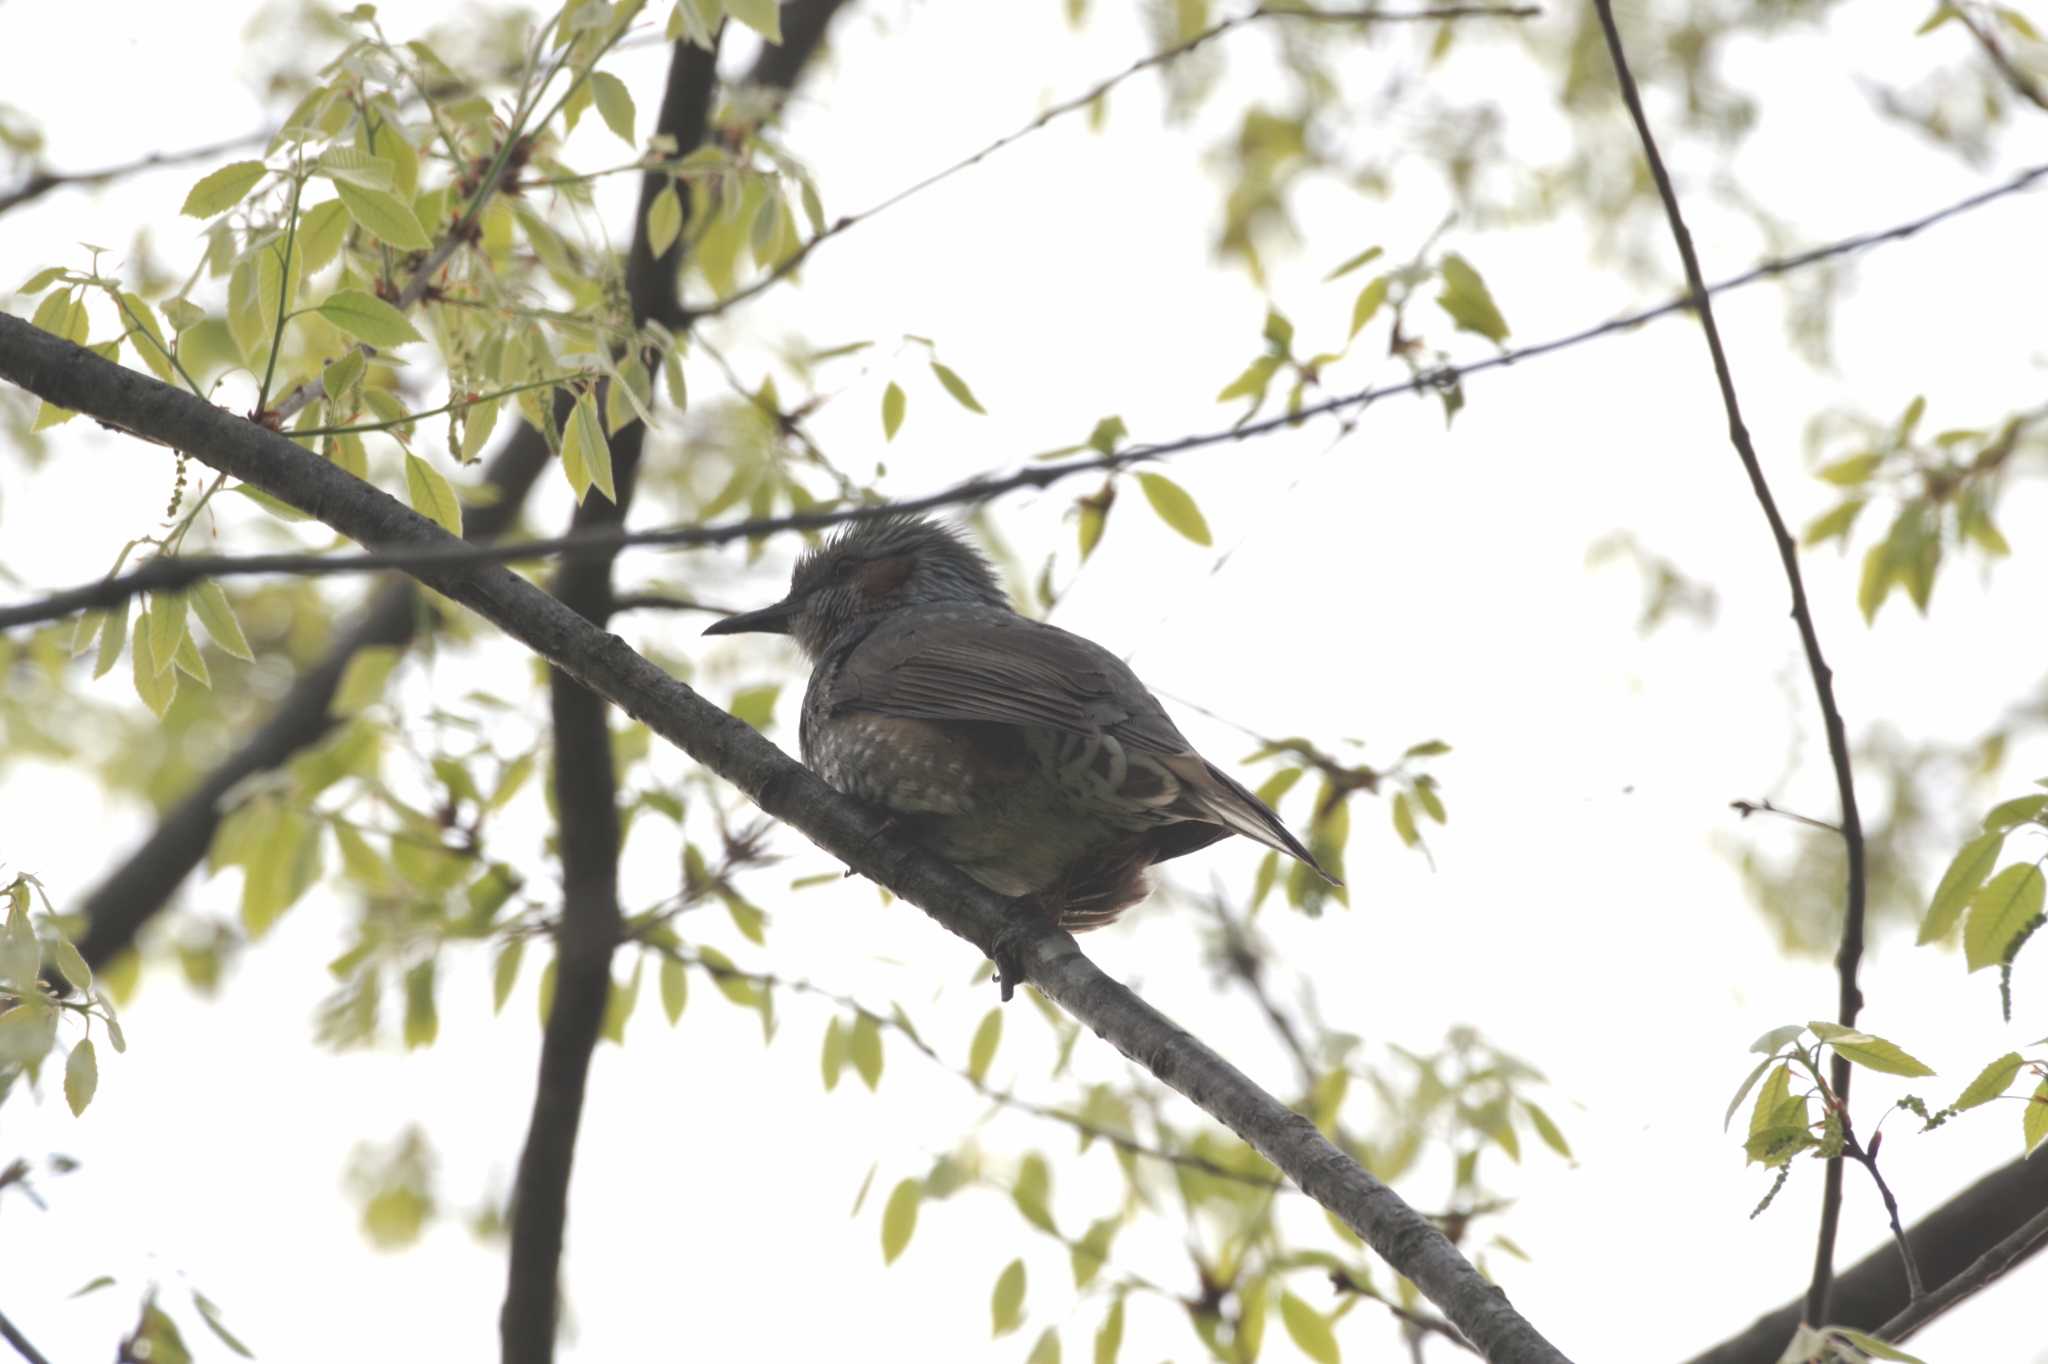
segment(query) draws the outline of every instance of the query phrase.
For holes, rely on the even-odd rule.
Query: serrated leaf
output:
[[[189,191],[181,209],[182,215],[209,219],[241,202],[267,173],[267,169],[261,161],[248,160],[231,163],[203,176]]]
[[[80,1115],[91,1101],[96,1091],[98,1076],[94,1044],[90,1038],[82,1038],[72,1048],[66,1063],[63,1086],[66,1102],[75,1116]]]
[[[434,521],[450,534],[458,536],[462,535],[462,511],[460,502],[451,483],[428,461],[408,451],[406,455],[406,476],[409,499],[414,510]]]
[[[983,1082],[997,1052],[1003,1029],[1003,1016],[1000,1008],[991,1008],[978,1026],[971,1043],[968,1070],[970,1077],[978,1084]]]
[[[637,145],[634,126],[636,117],[635,105],[627,86],[617,77],[607,72],[592,72],[589,78],[592,96],[600,114],[609,129],[630,145]]]
[[[315,310],[320,316],[347,334],[377,347],[388,348],[424,339],[402,312],[389,303],[361,290],[341,289],[322,301]]]
[[[907,405],[906,395],[898,384],[892,381],[886,386],[882,400],[882,423],[886,441],[892,441],[903,421]]]
[[[146,639],[138,638],[130,650],[133,666],[133,679],[136,692],[150,711],[160,719],[164,716],[175,697],[178,685],[176,668],[167,668],[160,671],[155,667]]]
[[[1812,1021],[1806,1026],[1839,1055],[1855,1064],[1885,1073],[1909,1076],[1933,1075],[1934,1071],[1893,1043],[1870,1034],[1823,1021]]]
[[[1995,830],[1978,836],[1963,845],[1941,878],[1919,930],[1918,941],[1922,945],[1948,937],[1973,897],[1989,876],[2002,852],[2005,832]]]
[[[1280,1301],[1280,1315],[1290,1337],[1303,1352],[1318,1364],[1339,1364],[1340,1354],[1333,1331],[1328,1320],[1295,1294],[1283,1291]]]
[[[412,208],[406,202],[390,192],[353,185],[345,181],[335,181],[337,195],[350,217],[368,233],[403,251],[427,250],[432,243]]]
[[[214,644],[228,654],[244,661],[253,661],[254,657],[223,587],[218,580],[209,578],[201,581],[190,593],[190,605]]]
[[[2019,1052],[2009,1052],[1988,1064],[1968,1085],[1952,1106],[1958,1112],[1966,1111],[2003,1096],[2026,1063]]]
[[[882,1216],[881,1241],[885,1264],[893,1263],[907,1246],[915,1229],[923,1191],[921,1182],[913,1178],[906,1178],[895,1187],[888,1200]]]
[[[2044,900],[2044,880],[2041,868],[2032,864],[2015,864],[1994,876],[1973,895],[1963,935],[1968,968],[1971,972],[2003,962],[2009,944],[2036,915],[2041,914]]]
[[[578,397],[571,419],[563,430],[562,455],[563,468],[580,503],[592,486],[616,504],[611,454],[594,395],[587,390]]]
[[[188,600],[182,591],[174,590],[149,594],[146,622],[147,628],[149,662],[159,673],[169,669],[188,632]]]
[[[92,676],[97,679],[109,672],[120,657],[126,640],[130,601],[125,599],[109,610],[99,633],[99,645]]]
[[[1022,1259],[1013,1259],[1000,1273],[992,1293],[991,1308],[993,1336],[1000,1337],[1018,1329],[1023,1319],[1022,1307],[1026,1289],[1026,1272]]]
[[[1198,545],[1208,546],[1212,544],[1211,532],[1202,513],[1192,497],[1179,485],[1162,474],[1146,471],[1138,474],[1141,488],[1154,511],[1168,526]]]
[[[985,410],[975,397],[964,380],[953,369],[933,359],[930,363],[932,371],[943,388],[963,407],[978,414],[986,415]]]
[[[1440,269],[1445,288],[1436,301],[1452,318],[1459,329],[1475,332],[1498,344],[1504,342],[1509,334],[1509,328],[1477,271],[1458,254],[1449,254],[1443,259]]]
[[[2048,811],[2048,794],[2025,796],[2002,802],[1986,813],[1983,823],[1987,830],[2001,833],[2038,820]]]

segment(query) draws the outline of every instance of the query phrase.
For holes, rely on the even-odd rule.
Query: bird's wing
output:
[[[979,610],[923,613],[921,618],[888,625],[863,640],[833,677],[825,701],[829,712],[862,711],[909,718],[1040,726],[1096,741],[1087,758],[1123,800],[1152,808],[1163,819],[1193,820],[1226,828],[1297,858],[1333,881],[1272,810],[1233,779],[1197,754],[1146,687],[1122,661],[1089,640],[1022,616]],[[1201,844],[1190,843],[1164,855],[1171,857]]]
[[[1018,615],[978,611],[921,613],[925,618],[884,627],[865,639],[837,672],[826,700],[829,711],[856,710],[913,718],[1041,726],[1082,736],[1110,735],[1127,748],[1172,756],[1193,751],[1152,695],[1123,662],[1089,640]]]

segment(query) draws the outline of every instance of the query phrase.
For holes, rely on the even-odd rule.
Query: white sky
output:
[[[1790,846],[1791,830],[1735,821],[1727,802],[1766,795],[1827,817],[1834,799],[1774,555],[1733,454],[1696,329],[1673,322],[1475,379],[1449,432],[1433,399],[1382,404],[1335,450],[1329,425],[1174,462],[1233,558],[1226,570],[1152,521],[1133,486],[1055,619],[1125,652],[1153,685],[1265,732],[1366,738],[1370,760],[1439,735],[1457,748],[1438,768],[1453,822],[1431,836],[1436,867],[1399,848],[1373,801],[1355,810],[1351,913],[1261,916],[1287,962],[1310,963],[1330,1025],[1426,1051],[1459,1022],[1543,1067],[1578,1161],[1526,1156],[1506,1230],[1535,1260],[1495,1262],[1515,1303],[1576,1359],[1684,1358],[1805,1287],[1821,1168],[1804,1164],[1769,1215],[1746,1219],[1766,1183],[1719,1124],[1751,1040],[1770,1026],[1834,1013],[1828,965],[1784,961],[1715,839]],[[43,1185],[47,1214],[9,1198],[0,1305],[55,1361],[104,1355],[150,1276],[199,1284],[262,1359],[493,1356],[503,1257],[446,1223],[410,1252],[381,1256],[361,1241],[340,1177],[353,1143],[422,1123],[440,1151],[444,1201],[464,1207],[505,1189],[525,1125],[538,1047],[532,962],[504,1019],[490,1019],[484,955],[450,953],[435,1048],[329,1056],[311,1047],[311,1015],[348,911],[315,893],[203,1004],[158,971],[126,1018],[130,1052],[103,1060],[100,1098],[76,1121],[55,1094],[10,1102],[0,1155],[68,1151],[83,1171]],[[1065,1253],[980,1192],[928,1207],[905,1258],[885,1271],[876,1246],[881,1193],[952,1146],[982,1112],[961,1084],[892,1041],[880,1094],[816,1083],[823,1006],[785,996],[777,1042],[699,982],[676,1031],[645,996],[624,1047],[599,1052],[575,1175],[566,1280],[576,1330],[565,1359],[797,1357],[873,1339],[899,1359],[1022,1358],[1044,1325],[1065,1322],[1067,1358],[1084,1358],[1106,1302],[1072,1297]],[[799,290],[743,313],[728,338],[878,339],[882,360],[814,420],[814,436],[852,466],[879,450],[879,391],[893,374],[911,393],[908,423],[886,455],[897,491],[919,492],[1077,440],[1113,411],[1143,440],[1227,425],[1212,395],[1256,352],[1265,299],[1210,255],[1218,193],[1202,168],[1215,126],[1167,127],[1152,77],[1118,90],[1105,137],[1069,119],[821,250]],[[1935,426],[1980,424],[2037,399],[2042,358],[2039,200],[2016,199],[1863,258],[1837,320],[1835,372],[1809,371],[1787,348],[1779,296],[1761,288],[1718,304],[1752,431],[1794,525],[1829,503],[1801,463],[1801,423],[1830,402],[1890,415],[1923,391]],[[862,8],[837,30],[838,61],[805,89],[785,141],[816,170],[830,215],[869,205],[1150,49],[1116,4],[1076,35],[1041,4]],[[1814,242],[1916,216],[2039,158],[2040,130],[2011,139],[2023,155],[1969,172],[1873,115],[1858,79],[1899,79],[1957,53],[1879,5],[1731,53],[1729,74],[1765,111],[1736,173]],[[1952,564],[1924,621],[1892,602],[1870,630],[1854,610],[1854,560],[1812,556],[1808,577],[1852,732],[1882,717],[1911,737],[1969,737],[2039,679],[2040,485],[2014,487],[2002,516],[2020,553],[1990,578]],[[97,7],[89,61],[10,62],[7,99],[46,121],[52,165],[84,168],[240,133],[272,119],[234,22],[138,4]],[[754,891],[776,911],[770,951],[746,961],[908,1010],[943,1053],[959,1058],[993,991],[968,987],[971,951],[863,885],[787,898],[782,880],[831,865],[797,838]],[[75,422],[42,473],[0,467],[0,525],[10,566],[49,587],[89,578],[161,510],[166,478],[156,453]],[[1991,1056],[2044,1030],[1997,1027],[1994,983],[1889,934],[1865,964],[1866,1020],[1941,1072],[1916,1091],[1944,1102]],[[1375,241],[1404,257],[1444,207],[1418,165],[1389,204],[1315,190],[1297,203],[1306,249],[1272,261],[1272,293],[1312,350],[1341,339],[1353,289],[1318,283],[1328,267]],[[1172,912],[1156,905],[1084,944],[1102,965],[1282,1093],[1292,1073],[1249,1009],[1216,987]],[[1572,225],[1445,238],[1482,268],[1519,341],[1546,338],[1650,299],[1587,258],[1587,234]],[[74,899],[148,824],[69,775],[27,764],[0,775],[1,854]],[[162,255],[182,269],[188,228],[174,213],[197,167],[54,197],[0,219],[0,260],[19,276],[151,223]],[[1896,1123],[1884,1164],[1910,1218],[2019,1151],[2017,1117],[2001,1108],[1915,1141]],[[1636,637],[1639,582],[1626,568],[1585,569],[1586,547],[1620,527],[1720,592],[1720,623]],[[1927,1360],[2038,1359],[2040,1262],[1916,1340]],[[1116,1176],[1059,1126],[1002,1116],[988,1148],[1049,1152],[1063,1225],[1106,1213]],[[716,662],[707,691],[781,678],[800,691],[793,651],[697,642],[693,621],[628,619],[627,637]],[[1431,80],[1517,94],[1542,138],[1549,98],[1506,47],[1452,59]],[[1031,565],[1072,535],[1059,518],[1080,485],[1000,504],[1000,524]],[[80,7],[16,2],[0,18],[10,51],[56,53],[77,44]],[[993,1080],[1056,1099],[1034,1011],[1014,1007]],[[1194,1358],[1199,1347],[1170,1307],[1134,1297],[1125,1359]],[[1713,276],[1752,264],[1762,244],[1693,197],[1695,235]],[[1014,1254],[1031,1272],[1026,1330],[987,1348],[989,1286]],[[931,335],[992,415],[959,414],[894,337]],[[1263,37],[1236,34],[1217,109],[1238,109],[1272,84]],[[1852,1168],[1840,1263],[1880,1243],[1879,1204]],[[1127,1237],[1117,1266],[1185,1284],[1179,1249]],[[1368,1303],[1342,1324],[1348,1359],[1383,1357],[1393,1341]],[[1215,870],[1247,884],[1253,850],[1231,845],[1175,867],[1196,888]],[[666,53],[642,49],[619,61],[650,123]],[[1186,711],[1187,732],[1227,766],[1249,745]],[[197,885],[186,908],[232,915],[234,876]],[[387,6],[393,37],[413,37],[443,5]],[[622,158],[592,118],[567,159]],[[679,578],[727,570],[642,556],[626,570]],[[638,865],[637,904],[673,877],[665,854]],[[1399,377],[1361,355],[1332,387]],[[2011,789],[2048,770],[2038,744],[2008,768]],[[1084,1043],[1081,1073],[1117,1077],[1122,1061]],[[63,1296],[101,1271],[125,1286],[75,1303]],[[563,520],[567,493],[550,479],[536,524]],[[1858,1114],[1902,1090],[1864,1073]],[[844,1215],[873,1163],[878,1191],[857,1219]],[[1276,1321],[1266,1357],[1290,1357]]]

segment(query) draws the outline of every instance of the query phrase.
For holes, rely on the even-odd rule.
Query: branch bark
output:
[[[1087,962],[1068,934],[1012,913],[1014,907],[953,868],[893,839],[872,812],[828,787],[754,731],[549,595],[502,567],[469,564],[421,568],[419,579],[481,615],[734,784],[764,811],[791,824],[853,870],[876,880],[991,956],[1000,948],[1046,996],[1239,1135],[1388,1259],[1495,1364],[1563,1364],[1565,1357],[1459,1254],[1437,1228],[1295,1114],[1200,1042]],[[366,545],[444,543],[447,534],[391,497],[278,435],[15,319],[0,315],[0,375],[41,397],[178,449],[279,498]]]

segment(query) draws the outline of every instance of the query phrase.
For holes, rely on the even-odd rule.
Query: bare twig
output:
[[[1879,1169],[1877,1159],[1878,1137],[1867,1148],[1855,1139],[1845,1111],[1841,1116],[1845,1147],[1844,1154],[1864,1166],[1877,1186],[1886,1209],[1894,1241],[1899,1251],[1907,1279],[1909,1300],[1918,1300],[1925,1291],[1920,1269],[1900,1219],[1898,1206],[1891,1189]]]
[[[24,1336],[4,1314],[0,1312],[0,1339],[4,1339],[29,1364],[50,1364],[49,1360]]]
[[[125,163],[85,172],[34,171],[21,185],[0,195],[0,214],[63,187],[97,185],[146,171],[200,161],[265,141],[273,134],[264,130],[200,147],[174,152],[157,152]]]
[[[1074,460],[1030,465],[1003,477],[970,479],[928,495],[891,502],[757,519],[715,527],[684,526],[633,532],[610,530],[486,546],[419,546],[349,555],[184,556],[155,560],[130,574],[47,595],[0,611],[0,631],[116,604],[143,592],[175,589],[208,578],[286,573],[317,576],[398,569],[407,571],[459,562],[510,563],[572,553],[607,553],[624,547],[697,547],[783,532],[820,530],[851,521],[981,502],[1020,488],[1043,489],[1074,476],[1169,458],[1199,449],[1266,436],[1313,418],[1365,407],[1387,397],[1430,392],[1473,375],[1576,347],[1692,308],[1691,294],[1544,342],[1512,349],[1468,364],[1431,370],[1403,382],[1365,389],[1256,422]],[[1796,255],[1768,260],[1705,291],[1714,296],[1886,242],[1904,240],[1933,225],[2027,189],[2048,175],[2048,163],[2024,170],[2007,181],[1919,217],[1882,230],[1857,234]]]
[[[1838,1022],[1853,1027],[1862,1003],[1856,975],[1864,947],[1866,877],[1864,837],[1854,787],[1849,745],[1803,582],[1797,546],[1773,498],[1740,410],[1730,366],[1715,320],[1704,276],[1676,195],[1648,121],[1614,19],[1611,0],[1596,0],[1598,15],[1619,84],[1665,210],[1709,348],[1729,427],[1729,436],[1768,523],[1790,590],[1793,614],[1823,720],[1836,781],[1848,869],[1843,934],[1836,960],[1839,979]],[[1828,1161],[1815,1268],[1808,1298],[1808,1322],[1826,1323],[1842,1182],[1841,1158]],[[1851,1065],[1837,1053],[1830,1073],[1836,1101],[1847,1108]]]
[[[863,211],[840,217],[765,274],[712,305],[693,311],[694,318],[714,318],[749,300],[797,272],[815,250],[829,240],[972,167],[1062,117],[1089,107],[1123,82],[1147,70],[1170,64],[1234,29],[1269,18],[1374,24],[1474,18],[1530,18],[1542,12],[1534,5],[1454,5],[1410,11],[1309,11],[1283,5],[1261,5],[1245,14],[1221,20],[1178,43],[1145,56],[1079,94],[1051,106],[1024,125],[894,193]]]
[[[1775,815],[1803,825],[1837,835],[1841,835],[1841,827],[1836,824],[1792,811],[1776,805],[1767,798],[1757,802],[1752,802],[1738,799],[1730,802],[1730,807],[1746,819],[1753,814],[1763,813]]]
[[[1982,49],[1993,66],[2017,94],[2043,111],[2048,111],[2048,94],[2034,78],[2015,64],[1993,36],[1969,10],[1968,0],[1960,0],[1950,6],[1950,12],[1968,31]]]
[[[1338,1291],[1369,1299],[1386,1308],[1397,1319],[1422,1332],[1442,1337],[1467,1353],[1478,1353],[1457,1329],[1441,1317],[1408,1308],[1385,1296],[1368,1284],[1358,1281],[1345,1271],[1332,1269],[1330,1276],[1333,1287]]]

